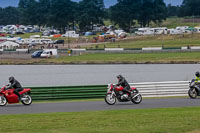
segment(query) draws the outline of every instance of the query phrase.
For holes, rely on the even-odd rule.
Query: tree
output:
[[[18,6],[18,7],[20,11],[20,23],[22,24],[33,25],[37,24],[37,12],[38,2],[35,0],[20,0]]]
[[[184,0],[181,6],[179,13],[180,16],[189,16],[196,15],[200,15],[200,1],[198,0]]]
[[[53,26],[57,28],[62,32],[65,32],[65,28],[71,23],[74,23],[76,11],[75,8],[76,10],[76,3],[69,0],[52,0],[51,3],[49,19],[49,25]]]
[[[138,19],[141,7],[141,1],[139,0],[118,0],[118,3],[115,5],[111,7],[110,8],[110,18],[112,22],[114,22],[115,26],[117,23],[119,26],[120,27],[127,31],[129,31],[131,27],[134,23],[135,22],[133,21]]]
[[[50,13],[49,14],[50,10],[49,12],[51,4],[51,0],[39,0],[36,14],[37,18],[37,23],[40,27],[41,25],[44,26],[49,24],[49,21],[48,21]]]
[[[176,16],[178,16],[179,6],[173,6],[170,4],[168,4],[167,9],[167,17]]]
[[[154,11],[154,1],[152,0],[142,0],[142,5],[140,11],[140,15],[138,20],[141,25],[141,26],[146,27],[144,26],[149,26],[149,24],[154,18],[154,14],[155,16]]]
[[[162,22],[162,20],[166,19],[167,8],[163,0],[118,0],[118,3],[110,8],[110,19],[116,24],[117,24],[122,28],[127,31],[131,28],[131,26],[135,24],[134,22],[137,20],[140,23],[141,27],[149,26],[150,22],[152,21],[158,24]]]
[[[9,6],[9,7],[4,8],[0,8],[0,14],[1,18],[0,21],[0,25],[12,25],[19,24],[19,12],[17,8]]]
[[[93,25],[96,24],[103,24],[103,20],[105,12],[105,10],[103,9],[105,9],[103,0],[83,0],[79,2],[79,8],[78,13],[79,11],[78,20],[79,26],[82,31],[87,31],[91,29],[93,29]]]
[[[154,5],[153,3],[154,7],[153,9],[154,13],[152,14],[154,14],[153,18],[153,22],[158,23],[156,24],[160,24],[163,20],[166,20],[167,14],[167,9],[166,5],[163,0],[154,0]]]

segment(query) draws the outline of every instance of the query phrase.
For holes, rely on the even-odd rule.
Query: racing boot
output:
[[[18,96],[19,103],[21,100],[21,96],[22,95]]]

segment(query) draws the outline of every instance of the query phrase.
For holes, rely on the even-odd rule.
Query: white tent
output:
[[[14,48],[19,47],[19,44],[11,41],[6,41],[1,43],[0,42],[0,46],[1,48],[10,49]]]

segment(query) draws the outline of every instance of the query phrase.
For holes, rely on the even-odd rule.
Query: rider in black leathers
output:
[[[23,89],[20,83],[13,77],[9,77],[10,86],[7,87],[7,89],[15,88],[13,89],[15,89],[14,92],[18,97],[19,100],[21,100],[21,96],[20,96],[19,92],[23,90]]]
[[[118,75],[117,78],[118,78],[118,82],[117,86],[121,86],[120,85],[124,88],[123,91],[124,92],[129,94],[129,95],[133,94],[131,93],[131,89],[130,86],[126,80],[122,75]]]

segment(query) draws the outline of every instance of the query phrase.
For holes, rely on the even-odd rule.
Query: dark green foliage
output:
[[[1,15],[2,14],[4,14],[8,16],[13,17],[14,15],[19,18],[18,21],[13,21],[13,19],[8,20],[10,21],[14,24],[21,23],[19,24],[30,25],[48,26],[52,26],[55,28],[59,29],[63,33],[67,29],[74,29],[74,28],[78,23],[80,28],[80,29],[85,31],[93,29],[93,25],[96,24],[103,24],[103,19],[106,15],[105,14],[105,10],[104,1],[102,0],[83,0],[78,3],[77,2],[73,2],[70,0],[20,0],[18,6],[18,11],[16,11],[16,13],[11,14],[7,14],[3,13],[3,10],[6,10],[1,8],[0,11],[0,15],[2,16],[2,20],[0,20],[0,24],[9,24],[7,23],[1,22],[3,21],[7,22],[7,19],[3,19],[3,15]]]
[[[48,26],[53,27],[59,29],[63,33],[67,29],[74,29],[75,26],[79,26],[81,31],[85,31],[92,30],[94,25],[103,24],[103,19],[110,19],[114,24],[127,31],[130,31],[133,26],[138,22],[142,27],[149,26],[150,22],[154,22],[158,25],[169,16],[195,16],[200,15],[200,0],[184,0],[181,6],[176,6],[168,5],[167,7],[163,0],[118,0],[118,3],[108,9],[105,9],[104,0],[82,0],[78,3],[71,0],[19,0],[18,8],[12,7],[0,8],[0,25],[17,24],[31,25]]]
[[[178,6],[172,6],[170,3],[167,7],[167,16],[169,17],[174,16],[178,16],[178,12],[180,7]]]
[[[119,27],[120,27],[127,31],[129,30],[132,24],[134,24],[134,23],[133,19],[134,20],[138,19],[141,7],[142,6],[141,1],[135,0],[119,0],[118,3],[110,8],[110,17],[111,21],[115,22],[114,23],[119,25]]]
[[[38,24],[37,14],[38,2],[35,0],[20,0],[18,7],[20,11],[20,22],[21,24],[32,25]]]
[[[19,24],[19,10],[17,8],[13,7],[9,7],[11,6],[4,8],[0,8],[0,25],[6,25]]]
[[[155,7],[154,2],[153,0],[143,0],[142,3],[142,5],[140,9],[140,15],[138,19],[139,23],[140,21],[141,26],[146,27],[144,26],[149,26],[149,23],[154,19],[154,15],[157,15],[155,14],[154,13],[154,5]]]
[[[63,32],[65,31],[65,26],[66,28],[69,24],[74,22],[75,20],[75,16],[74,16],[76,13],[75,8],[76,10],[76,4],[73,2],[69,0],[64,0],[66,1],[60,0],[52,0],[51,3],[51,5],[49,15],[49,25],[56,27]]]
[[[38,11],[35,12],[37,17],[37,24],[41,26],[41,25],[44,26],[49,24],[49,20],[48,22],[49,17],[50,5],[51,5],[50,0],[39,0],[37,9],[36,10]]]
[[[154,0],[153,5],[154,5],[152,11],[153,9],[153,15],[154,13],[152,21],[158,24],[158,25],[164,20],[166,20],[167,14],[167,10],[166,5],[163,0]]]
[[[166,19],[167,9],[165,4],[163,0],[118,0],[118,3],[115,5],[111,7],[110,13],[110,17],[112,21],[116,24],[117,24],[122,28],[128,31],[133,24],[136,19],[141,25],[142,26],[149,26],[149,23],[152,21],[156,23],[158,23],[162,22],[162,20]]]
[[[79,4],[79,9],[78,20],[80,29],[84,31],[91,30],[93,29],[93,25],[96,24],[103,24],[103,19],[105,15],[105,8],[103,0],[82,0]]]
[[[184,0],[182,4],[179,12],[179,16],[189,16],[196,15],[194,16],[200,15],[200,1],[198,0]]]

